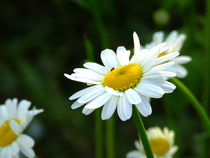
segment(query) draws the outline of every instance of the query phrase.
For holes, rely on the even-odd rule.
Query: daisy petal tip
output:
[[[71,78],[71,75],[64,73],[64,76],[69,79]]]

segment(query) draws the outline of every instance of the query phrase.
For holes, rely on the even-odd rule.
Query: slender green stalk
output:
[[[183,93],[191,103],[195,109],[198,113],[205,127],[207,132],[208,132],[208,133],[210,137],[210,122],[208,116],[205,111],[201,104],[199,102],[188,88],[179,80],[175,78],[171,79],[176,85]]]
[[[209,70],[210,64],[210,44],[209,46],[210,38],[210,1],[208,0],[206,0],[206,12],[205,29],[205,57],[204,74],[204,83],[203,100],[203,104],[206,110],[208,111],[209,98],[210,88],[209,80],[210,78],[210,68]]]
[[[113,117],[108,120],[107,121],[106,125],[107,129],[106,132],[107,130],[107,143],[106,141],[107,145],[107,157],[110,158],[114,158],[115,153],[114,150],[114,140],[113,142],[114,138],[114,116],[111,116]]]
[[[95,112],[95,154],[96,158],[103,158],[104,153],[103,152],[103,126],[100,114],[100,110],[98,108]],[[90,41],[84,36],[84,43],[85,45],[87,58],[92,61],[94,61],[95,57],[94,59],[93,47]]]
[[[209,101],[210,89],[209,78],[210,80],[210,68],[209,70],[210,65],[209,60],[210,62],[210,47],[209,43],[210,39],[210,1],[208,0],[206,0],[206,8],[205,25],[205,41],[204,45],[205,51],[205,58],[204,71],[203,75],[204,73],[203,96],[203,104],[206,111],[208,112]],[[210,144],[209,140],[203,140],[203,151],[201,155],[200,156],[201,158],[205,158],[209,156],[207,156],[208,151],[208,147]]]
[[[138,132],[140,136],[142,143],[144,147],[144,148],[147,158],[154,158],[153,155],[148,139],[146,133],[144,125],[140,115],[136,107],[134,105],[134,110],[133,115],[134,121],[138,130]]]

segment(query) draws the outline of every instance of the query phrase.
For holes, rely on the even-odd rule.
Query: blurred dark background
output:
[[[99,31],[101,26],[103,34],[107,37],[109,48],[116,50],[117,46],[122,45],[130,49],[134,48],[132,38],[133,31],[137,32],[143,45],[151,41],[153,32],[162,30],[167,33],[173,30],[176,30],[187,35],[187,39],[181,52],[182,54],[191,56],[194,60],[186,66],[190,74],[186,78],[182,80],[194,93],[200,101],[202,101],[203,91],[204,62],[205,48],[205,1],[201,0],[163,0],[159,1],[153,0],[149,1],[125,0],[45,0],[20,0],[22,1],[2,0],[0,4],[0,100],[1,105],[8,98],[29,99],[33,105],[39,108],[43,108],[45,112],[37,116],[27,131],[33,136],[36,141],[35,149],[36,153],[39,158],[90,158],[94,157],[94,115],[84,116],[81,112],[82,107],[76,110],[69,109],[72,102],[68,100],[68,97],[86,85],[71,81],[64,77],[63,73],[71,73],[74,68],[81,67],[87,58],[84,39],[88,40],[93,46],[94,54],[97,62],[101,62],[99,58],[100,52],[105,46],[101,40]],[[147,128],[153,126],[168,127],[176,131],[176,143],[179,147],[179,152],[174,156],[178,158],[184,157],[189,158],[205,157],[208,158],[210,154],[205,148],[207,135],[204,131],[200,120],[196,112],[190,105],[186,98],[177,89],[174,93],[165,95],[163,99],[159,100],[152,100],[153,114],[149,117],[143,119]],[[127,152],[134,149],[134,141],[138,138],[136,130],[132,119],[125,122],[120,121],[115,113],[116,130],[115,134],[116,146],[116,158],[125,157]],[[91,3],[95,5],[96,11],[91,7]]]

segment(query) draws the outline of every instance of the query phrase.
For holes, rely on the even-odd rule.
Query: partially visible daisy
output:
[[[34,116],[44,111],[41,109],[37,109],[33,108],[32,110],[28,110],[31,104],[32,103],[26,100],[22,100],[18,103],[17,99],[7,99],[4,104],[0,106],[0,158],[18,158],[19,152],[20,151],[27,157],[32,158],[36,155],[35,154],[32,148],[34,145],[34,141],[30,136],[23,134],[24,129],[25,129],[32,120]]]
[[[154,158],[172,158],[172,157],[177,150],[178,149],[177,146],[174,145],[174,131],[170,130],[167,128],[166,127],[162,130],[158,127],[152,127],[154,128],[149,128],[147,131],[148,140],[151,147],[152,153],[153,151]],[[135,141],[135,145],[137,149],[137,150],[132,151],[127,154],[126,158],[146,158],[146,157],[143,145],[141,141]]]
[[[82,112],[87,115],[91,113],[96,109],[103,106],[101,117],[104,120],[108,119],[112,116],[116,109],[120,119],[124,121],[130,119],[132,112],[132,105],[136,106],[142,115],[146,117],[152,113],[152,110],[147,97],[156,98],[161,98],[166,93],[172,92],[175,88],[173,84],[165,80],[166,77],[174,77],[176,74],[167,70],[175,63],[171,62],[164,63],[166,60],[171,59],[179,55],[179,53],[173,53],[163,58],[158,58],[159,54],[167,50],[166,44],[162,43],[149,50],[145,49],[140,51],[140,45],[138,37],[136,33],[134,33],[134,55],[130,58],[130,51],[125,49],[124,47],[118,47],[116,53],[113,50],[107,49],[101,52],[101,59],[104,66],[91,62],[84,63],[84,68],[77,68],[73,70],[74,73],[70,75],[64,74],[67,78],[72,80],[85,83],[89,85],[89,87],[79,91],[71,96],[69,99],[72,100],[77,99],[70,108],[75,109],[84,105],[83,111]]]
[[[184,34],[179,34],[175,31],[173,31],[168,35],[169,36],[165,38],[163,32],[158,32],[154,33],[153,37],[153,41],[145,46],[145,48],[149,49],[158,44],[164,42],[166,42],[168,46],[168,50],[164,52],[163,52],[158,56],[161,57],[167,54],[176,52],[180,52],[181,49],[186,38],[186,35]],[[177,77],[182,78],[186,77],[187,73],[187,70],[181,65],[184,64],[185,64],[191,61],[191,57],[182,55],[168,61],[170,61],[176,62],[175,63],[174,66],[169,69],[174,72],[175,72]]]

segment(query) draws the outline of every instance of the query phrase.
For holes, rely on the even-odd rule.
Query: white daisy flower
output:
[[[134,55],[130,58],[130,51],[125,49],[124,47],[118,47],[116,53],[113,50],[107,49],[101,52],[101,59],[104,65],[104,66],[91,62],[84,63],[84,68],[77,68],[73,70],[74,73],[70,75],[64,74],[67,78],[76,81],[86,83],[90,86],[72,95],[69,99],[72,100],[77,99],[70,108],[75,109],[84,105],[83,111],[82,112],[87,115],[91,113],[96,109],[103,106],[101,117],[104,120],[109,119],[115,111],[116,109],[120,119],[124,121],[129,119],[132,114],[132,105],[136,106],[142,115],[146,117],[152,113],[152,110],[147,97],[156,98],[161,98],[163,94],[172,92],[175,88],[173,84],[165,80],[166,77],[174,77],[176,74],[167,70],[175,63],[171,62],[163,63],[167,60],[176,57],[180,53],[173,53],[166,56],[168,58],[158,58],[159,54],[167,50],[166,44],[162,43],[149,50],[145,49],[140,51],[140,45],[138,37],[136,33],[134,33]]]
[[[18,158],[19,152],[20,151],[26,156],[30,158],[32,158],[35,156],[34,152],[32,148],[34,145],[34,140],[30,137],[27,135],[23,134],[24,129],[25,129],[32,120],[34,116],[44,111],[41,109],[37,109],[33,108],[32,110],[28,110],[31,104],[32,103],[26,100],[22,100],[18,103],[17,99],[7,99],[4,104],[0,106],[0,158]]]
[[[164,42],[166,42],[168,46],[168,50],[164,52],[162,52],[159,56],[160,58],[167,54],[176,52],[180,52],[181,49],[186,38],[186,35],[184,34],[179,34],[175,31],[172,31],[165,40],[164,35],[164,33],[162,32],[158,32],[154,33],[153,37],[153,41],[145,46],[145,48],[149,49],[158,44]],[[172,61],[175,62],[174,66],[170,68],[171,71],[176,73],[176,76],[180,78],[183,78],[187,76],[187,70],[181,65],[184,64],[185,64],[191,61],[191,57],[182,55],[181,56],[174,58],[168,61]]]
[[[154,127],[147,130],[147,132],[148,140],[151,147],[152,153],[153,151],[154,158],[172,158],[172,157],[177,150],[178,149],[177,146],[174,145],[174,132],[169,130],[165,127],[162,131],[159,127]],[[143,145],[141,141],[135,141],[135,145],[137,149],[137,150],[132,151],[127,154],[126,158],[146,158],[146,157]]]

